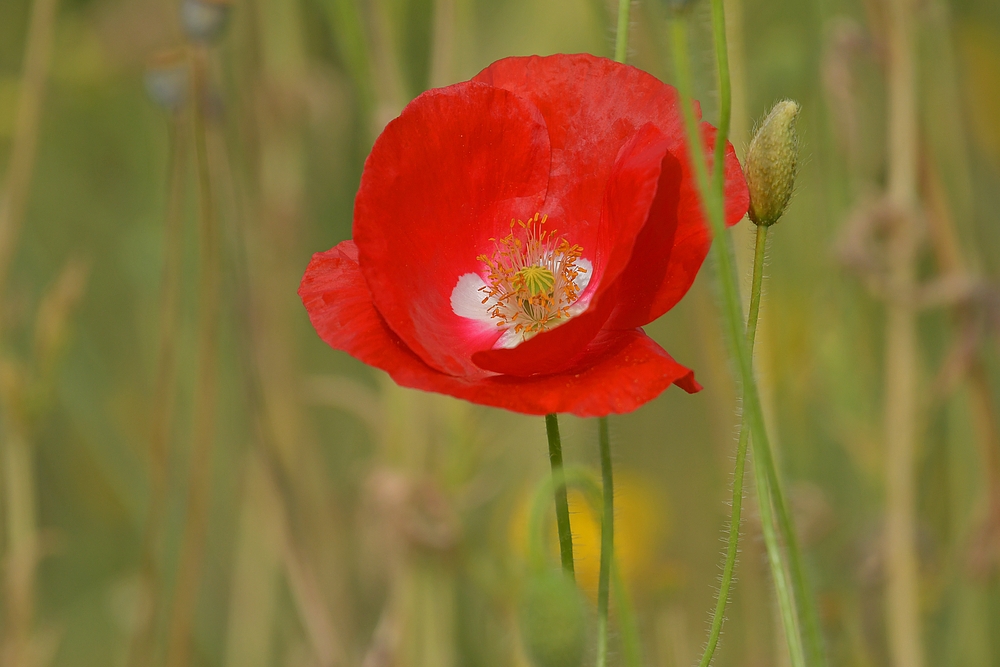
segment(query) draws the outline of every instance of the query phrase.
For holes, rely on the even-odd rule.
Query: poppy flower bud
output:
[[[171,50],[160,53],[151,60],[147,68],[144,79],[147,93],[152,101],[166,111],[176,112],[183,106],[187,98],[189,83],[187,64],[183,52],[176,50]]]
[[[208,43],[214,42],[221,34],[225,27],[227,22],[231,5],[230,0],[183,0],[180,9],[182,26],[187,37],[193,42]]]
[[[795,129],[795,123],[800,110],[799,104],[790,100],[784,100],[777,103],[760,124],[751,142],[746,158],[745,173],[750,196],[749,217],[758,226],[768,226],[774,224],[784,213],[793,192],[797,168],[798,148],[798,139]]]
[[[550,571],[531,575],[526,582],[520,613],[521,632],[525,647],[533,665],[537,667],[579,667],[583,661],[587,632],[586,612],[582,595],[573,580],[563,573]]]

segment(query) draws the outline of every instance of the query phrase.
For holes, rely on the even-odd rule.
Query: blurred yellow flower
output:
[[[633,471],[617,471],[615,477],[615,553],[622,576],[629,588],[633,590],[641,583],[643,589],[669,587],[677,584],[680,577],[680,569],[675,562],[663,560],[659,552],[664,539],[669,535],[671,520],[669,505],[665,496],[651,480]],[[588,504],[583,493],[571,488],[568,495],[573,537],[575,570],[579,585],[587,595],[596,601],[600,562],[601,516]],[[510,531],[511,543],[516,553],[526,557],[528,550],[528,519],[532,494],[524,493],[516,512],[511,516]],[[554,520],[547,525],[549,551],[555,563],[558,559],[558,539]]]

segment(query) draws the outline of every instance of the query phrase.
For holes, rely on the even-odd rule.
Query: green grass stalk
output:
[[[35,462],[34,448],[6,405],[0,449],[3,477],[6,546],[4,576],[4,601],[5,623],[0,653],[7,665],[31,665],[31,644],[34,621],[37,566],[40,554],[37,521]]]
[[[621,574],[617,560],[611,559],[611,576],[616,600],[617,620],[621,635],[622,650],[625,667],[641,667],[643,663],[642,656],[642,647],[638,628],[638,624],[631,598]]]
[[[610,439],[607,415],[598,419],[600,457],[602,474],[602,499],[601,548],[598,593],[598,626],[597,667],[606,667],[607,662],[610,591],[610,571],[613,563],[614,545],[614,500],[613,467],[610,449]],[[625,63],[627,57],[629,18],[631,0],[619,0],[619,8],[616,35],[615,58],[618,63]]]
[[[166,667],[182,667],[190,664],[190,642],[205,546],[211,475],[212,447],[215,437],[215,418],[217,395],[217,363],[221,272],[220,261],[219,235],[208,156],[206,119],[204,106],[208,72],[207,53],[199,47],[193,57],[194,110],[193,117],[200,201],[200,266],[199,291],[198,378],[193,422],[189,488],[181,555],[168,639]]]
[[[598,419],[600,457],[602,474],[602,507],[600,563],[598,593],[598,626],[597,667],[607,667],[609,601],[609,580],[613,555],[614,533],[614,506],[613,499],[614,493],[612,461],[611,457],[608,418],[605,416]]]
[[[620,63],[625,63],[627,59],[629,25],[631,0],[619,0],[616,35],[615,50],[615,60]]]
[[[3,470],[4,507],[0,508],[6,530],[4,586],[5,627],[0,648],[0,661],[13,665],[32,664],[30,658],[39,552],[38,540],[34,451],[23,424],[18,424],[10,400],[5,398],[3,408],[4,426],[0,435],[0,460]],[[23,70],[8,162],[0,198],[0,332],[11,326],[3,316],[9,270],[25,215],[33,178],[45,85],[48,78],[58,4],[57,0],[37,0],[32,3],[26,41]]]
[[[710,665],[721,633],[737,558],[742,512],[745,465],[749,439],[749,429],[745,415],[741,424],[737,451],[732,493],[731,513],[726,556],[715,610],[708,640],[699,665],[703,667]],[[747,344],[752,354],[758,320],[766,245],[768,227],[760,225],[757,229],[751,289],[751,296],[746,333]]]
[[[565,572],[575,578],[572,537],[565,477],[562,454],[561,441],[558,424],[558,418],[556,414],[550,414],[545,416],[552,478],[562,567]]]
[[[142,544],[142,575],[146,598],[130,647],[128,664],[137,666],[150,664],[156,614],[163,601],[162,579],[157,564],[157,550],[166,505],[169,449],[173,416],[176,375],[176,348],[179,296],[182,265],[183,233],[182,218],[186,149],[181,115],[175,114],[170,120],[168,131],[169,164],[168,171],[168,196],[164,230],[164,260],[160,298],[159,328],[160,334],[149,447],[150,498]]]
[[[805,663],[793,593],[789,589],[788,565],[778,543],[770,503],[769,483],[765,472],[773,467],[770,446],[752,366],[752,356],[746,341],[739,296],[738,282],[730,239],[726,232],[724,209],[724,196],[722,190],[713,188],[705,158],[700,129],[693,108],[691,71],[687,40],[687,21],[679,17],[672,20],[672,46],[683,115],[697,183],[714,238],[712,253],[717,265],[717,278],[722,304],[725,338],[732,357],[736,360],[742,381],[744,394],[744,414],[750,427],[755,456],[755,467],[764,469],[758,475],[758,493],[766,544],[793,667],[801,667]],[[727,125],[720,125],[716,143],[725,146]],[[720,79],[728,79],[728,69],[720,69]],[[716,170],[721,171],[724,163],[716,162]],[[728,125],[728,111],[722,116]],[[717,175],[714,182],[725,184]],[[713,5],[713,14],[722,11]]]
[[[25,215],[33,178],[45,87],[50,67],[52,44],[58,5],[57,0],[37,0],[32,3],[24,59],[24,65],[8,164],[3,189],[0,193],[0,304],[4,300],[9,269]],[[5,328],[8,323],[0,322]]]
[[[884,411],[886,496],[885,601],[890,662],[896,667],[922,667],[924,663],[919,598],[919,560],[916,550],[916,448],[918,415],[916,370],[918,366],[917,314],[913,299],[917,284],[916,266],[917,234],[914,218],[917,199],[919,123],[917,113],[917,73],[914,23],[915,3],[910,0],[891,0],[887,2],[888,166],[887,199],[897,215],[887,241],[888,295],[885,338],[885,406]]]
[[[775,513],[787,552],[793,586],[805,630],[806,647],[810,664],[821,667],[826,663],[815,600],[806,580],[801,552],[779,475],[773,457],[769,455],[765,457],[770,493],[775,506]],[[725,18],[724,0],[712,0],[712,15],[713,37],[718,70],[718,79],[720,103],[718,132],[714,153],[712,190],[723,198],[725,182],[724,163],[726,142],[729,136],[731,125],[732,93]],[[747,342],[752,360],[754,334],[750,333],[748,320]],[[759,287],[751,292],[751,311],[753,311],[755,297],[759,308]],[[756,252],[763,253],[760,228],[757,230]],[[756,315],[753,315],[753,327],[756,328]],[[746,428],[745,422],[741,431],[741,437]],[[755,271],[757,259],[755,255]]]

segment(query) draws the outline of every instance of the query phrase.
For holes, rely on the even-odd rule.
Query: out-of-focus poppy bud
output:
[[[231,0],[183,0],[180,8],[182,25],[185,33],[192,42],[211,43],[217,40],[224,30],[227,23],[231,7]]]
[[[167,111],[176,112],[183,106],[187,99],[189,87],[189,74],[188,65],[183,51],[175,49],[158,53],[149,63],[144,77],[147,93],[154,103]]]
[[[534,667],[578,667],[582,664],[587,640],[587,616],[583,595],[572,579],[561,571],[548,571],[530,575],[526,581],[520,608],[520,622],[523,643]]]

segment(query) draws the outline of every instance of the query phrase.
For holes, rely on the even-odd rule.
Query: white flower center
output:
[[[591,279],[592,263],[581,256],[582,247],[571,244],[554,232],[543,229],[548,217],[537,214],[527,222],[511,220],[511,233],[503,239],[491,239],[496,246],[493,254],[478,257],[485,264],[485,278],[472,272],[461,276],[452,292],[451,303],[454,312],[459,316],[493,324],[504,331],[495,348],[512,348],[538,333],[558,326],[585,309],[586,304],[580,303],[580,297]]]

